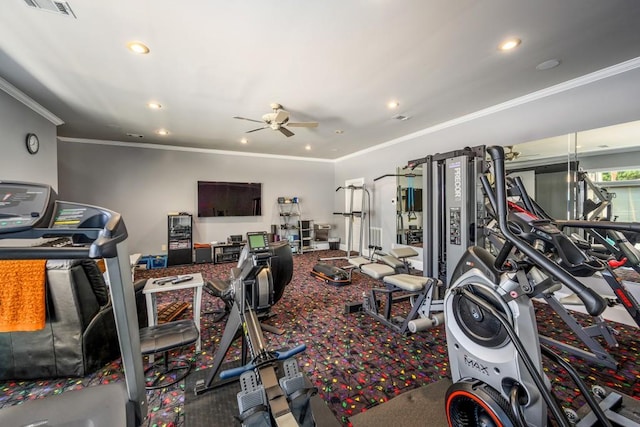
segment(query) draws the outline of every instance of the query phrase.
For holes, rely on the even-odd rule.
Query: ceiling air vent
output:
[[[23,0],[27,5],[34,8],[54,13],[65,16],[72,17],[77,19],[68,2],[64,1],[52,0]]]

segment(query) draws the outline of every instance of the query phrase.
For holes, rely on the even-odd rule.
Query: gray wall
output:
[[[56,137],[56,126],[0,89],[0,180],[26,181],[49,184],[57,190],[58,184]],[[34,133],[38,135],[40,142],[40,150],[36,155],[32,155],[27,152],[25,142],[27,133]]]
[[[279,224],[277,196],[299,197],[303,218],[325,223],[333,221],[333,187],[334,165],[329,162],[309,161],[219,154],[204,152],[180,151],[58,141],[58,160],[61,199],[103,206],[122,213],[130,235],[128,247],[131,253],[156,254],[166,253],[162,246],[167,244],[167,212],[188,212],[194,214],[194,242],[225,241],[231,234],[243,234],[249,231],[270,231],[271,224]],[[262,182],[262,217],[241,217],[197,218],[197,180],[213,181]]]

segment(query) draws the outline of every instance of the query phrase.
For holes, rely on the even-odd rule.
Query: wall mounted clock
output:
[[[39,150],[39,139],[37,135],[33,133],[28,133],[26,139],[26,147],[29,153],[32,154],[36,154]]]

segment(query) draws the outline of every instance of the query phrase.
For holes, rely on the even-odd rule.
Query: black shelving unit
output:
[[[300,249],[302,254],[304,251],[313,250],[312,242],[313,244],[313,232],[314,234],[313,221],[311,220],[305,220],[303,219],[299,221],[300,241]]]
[[[193,215],[183,213],[176,215],[168,215],[168,249],[167,266],[189,264],[193,263],[192,216]]]
[[[244,246],[244,243],[228,243],[226,244],[212,245],[213,251],[213,263],[216,264],[221,263],[234,262],[238,261],[241,252]]]

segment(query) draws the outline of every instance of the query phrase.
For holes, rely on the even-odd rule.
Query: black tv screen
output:
[[[261,183],[220,182],[198,181],[198,217],[246,216],[261,216]]]

